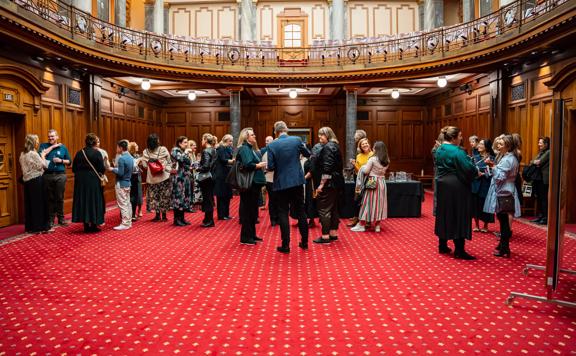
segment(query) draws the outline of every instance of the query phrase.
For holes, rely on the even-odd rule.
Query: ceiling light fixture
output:
[[[146,91],[150,89],[151,87],[151,83],[149,79],[142,79],[141,84],[141,88]]]
[[[446,87],[446,86],[448,82],[446,77],[444,76],[439,76],[437,82],[438,87],[442,88]]]
[[[189,91],[187,95],[188,100],[192,101],[196,100],[197,96],[196,92],[194,91]]]
[[[394,99],[398,99],[400,97],[400,93],[398,89],[393,89],[391,93],[391,97]]]
[[[291,88],[279,88],[277,91],[280,93],[287,93],[290,98],[293,99],[297,98],[299,93],[305,93],[309,91],[309,88],[293,87]]]

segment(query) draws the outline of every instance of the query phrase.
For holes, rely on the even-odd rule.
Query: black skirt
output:
[[[471,187],[461,182],[456,175],[452,174],[437,178],[437,201],[435,227],[435,234],[441,239],[449,240],[464,239],[471,239],[472,235],[472,200]]]
[[[24,198],[25,220],[25,231],[31,233],[35,233],[48,230],[49,226],[47,206],[45,197],[45,193],[43,185],[43,176],[38,177],[25,182],[24,183]]]
[[[74,189],[72,215],[72,221],[75,222],[92,223],[98,225],[104,224],[104,217],[105,207],[103,195],[103,190],[100,184],[100,180],[93,171],[80,171],[75,173]]]

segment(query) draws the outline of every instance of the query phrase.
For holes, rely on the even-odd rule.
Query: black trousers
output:
[[[501,232],[500,241],[500,250],[505,251],[509,250],[509,241],[512,234],[510,226],[510,222],[509,218],[508,213],[498,213],[497,216],[500,226],[500,234]]]
[[[535,191],[537,199],[538,216],[540,216],[543,218],[547,218],[548,208],[548,197],[549,185],[544,183],[540,180],[534,181],[535,185]]]
[[[273,183],[267,182],[266,185],[266,189],[268,194],[269,200],[268,208],[269,210],[269,215],[271,224],[277,224],[278,222],[278,207],[276,199],[277,192],[273,192]]]
[[[204,218],[203,223],[209,223],[214,221],[213,215],[214,207],[214,196],[213,192],[214,188],[214,181],[209,178],[199,182],[199,183],[202,194],[203,199],[202,204],[202,210],[205,214]]]
[[[253,185],[249,190],[240,193],[240,206],[239,208],[241,228],[241,233],[240,240],[245,242],[254,240],[256,236],[256,222],[258,218],[258,201],[261,190],[261,186],[257,185]]]
[[[217,197],[217,215],[220,220],[226,217],[229,217],[230,215],[229,209],[230,205],[231,198],[225,197]]]
[[[25,221],[25,231],[31,233],[44,231],[49,229],[47,205],[45,199],[45,192],[43,184],[43,177],[41,176],[24,182],[24,199]]]
[[[302,244],[306,245],[308,242],[308,229],[307,218],[304,206],[304,186],[297,186],[288,189],[276,191],[276,195],[275,200],[277,204],[278,220],[278,224],[280,225],[282,240],[282,247],[289,248],[290,244],[290,237],[289,214],[291,206],[295,215],[298,217],[298,225]]]
[[[333,188],[324,188],[322,192],[317,195],[316,202],[323,235],[328,235],[331,230],[337,230],[339,223],[338,196],[338,191]]]
[[[52,174],[46,173],[43,175],[44,179],[44,185],[48,209],[48,221],[51,226],[54,222],[54,218],[57,217],[59,223],[64,221],[64,211],[63,207],[64,201],[64,195],[67,177],[65,173],[59,174]]]

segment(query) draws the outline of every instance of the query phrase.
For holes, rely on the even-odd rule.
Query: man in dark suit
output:
[[[299,245],[302,249],[308,249],[308,227],[306,214],[304,206],[304,186],[305,182],[304,175],[300,161],[300,155],[310,158],[310,153],[300,138],[288,135],[288,128],[285,122],[279,121],[274,124],[274,129],[277,139],[272,142],[268,145],[268,164],[267,169],[274,172],[273,189],[275,193],[275,199],[277,206],[278,225],[280,225],[282,240],[282,245],[276,249],[280,252],[285,253],[290,253],[290,229],[288,217],[291,206],[298,217],[298,226],[301,237],[301,241]]]

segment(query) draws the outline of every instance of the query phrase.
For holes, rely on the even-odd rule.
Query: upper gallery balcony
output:
[[[203,81],[218,80],[225,83],[274,83],[283,82],[348,83],[408,78],[435,73],[462,71],[472,67],[476,68],[505,61],[539,46],[547,41],[552,42],[573,33],[576,1],[572,0],[518,0],[488,15],[469,22],[440,28],[427,32],[418,32],[373,38],[355,38],[343,41],[315,40],[311,46],[283,48],[264,42],[246,42],[188,38],[123,28],[96,18],[59,0],[0,0],[1,31],[7,36],[76,62],[114,74],[144,75],[150,77]],[[554,39],[550,33],[550,28],[555,28]]]

